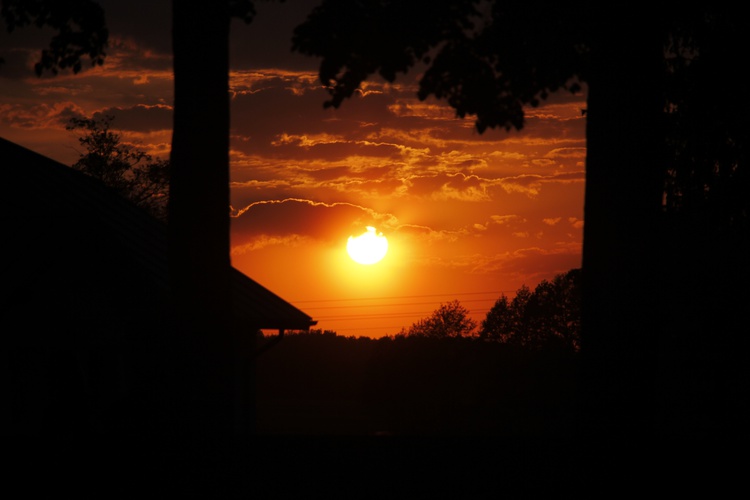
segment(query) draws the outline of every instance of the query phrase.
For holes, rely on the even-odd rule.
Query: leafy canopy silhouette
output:
[[[580,348],[581,306],[581,269],[574,269],[564,273],[558,274],[550,280],[544,280],[537,285],[533,292],[525,285],[518,289],[512,300],[503,294],[495,303],[481,323],[478,336],[482,339],[537,349],[548,345],[562,344],[577,352]]]
[[[9,34],[18,28],[33,25],[38,28],[49,27],[57,31],[50,41],[48,48],[42,50],[40,59],[34,66],[35,73],[40,77],[45,70],[55,75],[61,70],[69,68],[76,74],[82,70],[82,58],[88,56],[92,66],[101,66],[104,62],[108,45],[109,33],[105,20],[104,9],[94,0],[3,0],[0,15],[5,21]]]
[[[578,76],[584,71],[588,42],[585,10],[575,4],[545,5],[543,9],[530,9],[526,2],[479,2],[475,0],[432,0],[357,2],[346,0],[324,0],[294,32],[292,50],[322,58],[319,72],[320,80],[329,90],[332,98],[324,105],[337,107],[356,92],[365,79],[377,75],[390,82],[414,68],[426,68],[419,83],[418,97],[423,100],[431,95],[447,101],[456,111],[457,117],[476,116],[476,128],[481,133],[489,127],[522,128],[524,119],[523,105],[536,106],[558,88],[577,93],[581,89]]]
[[[469,310],[462,306],[458,300],[456,300],[442,304],[428,317],[420,320],[414,323],[407,329],[402,331],[399,335],[410,337],[449,338],[468,337],[472,335],[477,325],[476,321],[469,317]]]
[[[713,218],[740,234],[730,242],[747,246],[747,176],[744,172],[746,136],[744,105],[747,101],[747,79],[736,74],[746,46],[747,18],[737,7],[704,3],[693,9],[680,9],[668,4],[649,4],[647,13],[642,8],[613,9],[606,3],[589,1],[536,5],[517,0],[435,0],[354,2],[345,0],[324,0],[294,33],[293,50],[321,58],[318,75],[332,96],[326,105],[336,107],[355,93],[363,81],[376,76],[392,83],[400,72],[420,71],[418,98],[438,97],[454,108],[458,117],[473,116],[479,133],[491,128],[520,129],[524,123],[524,106],[534,106],[557,90],[576,91],[581,83],[586,85],[586,165],[582,270],[581,349],[588,432],[635,436],[652,432],[662,410],[655,387],[671,376],[659,363],[674,356],[661,348],[682,334],[672,324],[684,306],[673,313],[668,297],[704,283],[714,288],[711,276],[691,282],[696,263],[715,267],[716,261],[699,252],[694,255],[669,238],[673,233],[695,235],[694,222]],[[745,321],[730,305],[739,301],[732,295],[715,314]],[[732,259],[738,266],[747,277],[747,260]],[[723,250],[734,255],[736,244],[722,245]],[[684,54],[694,58],[680,67]],[[691,213],[695,213],[675,219],[675,212]]]
[[[250,23],[255,17],[255,2],[247,0],[193,3],[175,0],[171,2],[174,87],[173,133],[170,160],[168,215],[168,243],[169,279],[174,318],[170,339],[171,357],[169,371],[176,374],[168,380],[170,402],[163,409],[171,415],[177,431],[226,437],[239,429],[246,430],[248,422],[236,423],[236,375],[233,368],[236,357],[230,278],[229,231],[230,214],[229,191],[229,30],[232,17]],[[53,27],[58,32],[34,69],[39,76],[45,69],[55,74],[61,69],[72,68],[74,74],[82,70],[82,59],[87,55],[95,65],[102,64],[106,55],[108,33],[102,8],[92,0],[4,0],[0,11],[10,30],[31,24]]]
[[[119,194],[145,210],[155,217],[166,222],[167,218],[167,204],[169,189],[169,161],[156,158],[137,148],[123,143],[121,135],[110,128],[115,117],[108,115],[100,118],[71,118],[66,126],[67,130],[83,132],[78,141],[86,149],[72,167],[100,180]]]

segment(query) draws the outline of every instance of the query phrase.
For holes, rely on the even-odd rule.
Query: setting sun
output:
[[[352,260],[360,264],[367,265],[375,264],[384,258],[388,249],[388,245],[387,238],[381,233],[377,233],[374,227],[368,226],[366,232],[356,237],[350,236],[347,243],[347,251]]]
[[[420,71],[399,75],[399,82],[371,81],[338,109],[322,105],[332,97],[319,80],[320,59],[287,50],[295,29],[319,0],[296,2],[259,2],[255,32],[273,51],[243,50],[247,42],[239,29],[231,32],[229,169],[231,265],[239,271],[319,321],[316,327],[343,335],[380,337],[394,334],[431,314],[442,301],[467,300],[475,320],[481,322],[499,296],[581,266],[582,256],[586,152],[587,86],[575,95],[561,88],[536,106],[523,108],[528,118],[521,131],[490,128],[478,135],[471,113],[461,120],[446,99],[418,99]],[[48,29],[0,34],[0,88],[13,112],[0,113],[0,137],[71,167],[82,154],[78,131],[65,129],[71,116],[89,119],[114,115],[110,132],[120,134],[121,145],[141,150],[158,160],[169,160],[174,123],[174,79],[170,32],[159,27],[171,20],[170,2],[107,2],[106,16],[119,22],[108,27],[110,39],[129,40],[109,47],[104,66],[42,78],[34,77],[33,63],[51,40]],[[134,5],[148,5],[148,24],[141,23]]]

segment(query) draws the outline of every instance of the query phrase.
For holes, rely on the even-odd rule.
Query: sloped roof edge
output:
[[[167,226],[143,210],[117,195],[99,181],[47,157],[0,137],[0,155],[1,175],[6,186],[2,204],[2,217],[9,220],[39,217],[64,209],[86,218],[87,222],[103,226],[121,242],[161,289],[168,291]],[[317,323],[310,316],[236,269],[231,269],[231,282],[235,312],[240,319],[259,329],[306,330]],[[33,234],[35,230],[17,222],[14,227],[24,227],[24,237]]]

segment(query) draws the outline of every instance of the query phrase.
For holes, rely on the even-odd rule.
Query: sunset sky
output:
[[[251,26],[232,21],[231,95],[232,265],[313,317],[320,328],[347,335],[378,337],[395,334],[449,301],[459,300],[479,323],[501,293],[511,296],[524,283],[532,289],[542,280],[580,266],[582,245],[585,141],[585,95],[557,94],[539,107],[527,110],[527,125],[521,132],[498,130],[477,133],[470,118],[461,121],[445,103],[416,99],[417,70],[389,85],[374,79],[339,109],[323,109],[328,94],[317,79],[318,60],[291,53],[291,34],[317,0],[288,0],[282,4],[258,2],[258,16]],[[74,133],[64,129],[68,118],[111,114],[125,141],[160,157],[170,154],[172,85],[169,0],[102,1],[110,31],[110,46],[104,66],[74,74],[36,77],[32,68],[52,32],[28,27],[10,34],[0,31],[0,55],[6,62],[0,69],[0,136],[69,165],[76,161],[81,150]],[[371,225],[388,238],[389,250],[382,262],[369,266],[358,265],[346,255],[347,238],[362,233]]]

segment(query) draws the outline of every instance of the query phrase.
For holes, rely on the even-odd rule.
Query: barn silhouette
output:
[[[138,432],[164,424],[165,378],[170,352],[168,333],[172,319],[167,254],[167,226],[106,187],[100,181],[0,137],[3,194],[0,203],[5,258],[2,264],[2,312],[4,383],[2,395],[9,410],[2,413],[1,429],[8,435],[44,434],[57,435],[83,431]],[[253,411],[252,360],[257,351],[256,336],[259,330],[307,330],[317,323],[302,311],[232,267],[233,309],[238,326],[237,373],[240,426],[252,426]]]

